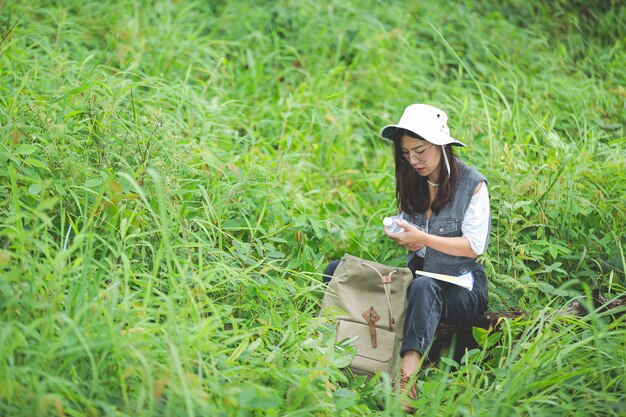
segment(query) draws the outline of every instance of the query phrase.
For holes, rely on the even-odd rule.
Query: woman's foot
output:
[[[398,392],[401,396],[401,403],[403,410],[407,413],[412,414],[416,411],[411,404],[412,401],[416,400],[417,396],[417,387],[415,381],[410,381],[412,376],[404,374],[406,373],[401,369],[400,372],[400,376],[397,384],[398,388]]]

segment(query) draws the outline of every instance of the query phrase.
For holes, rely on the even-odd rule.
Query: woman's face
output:
[[[402,135],[400,139],[400,144],[402,155],[405,159],[420,176],[427,177],[433,174],[430,179],[436,182],[438,174],[441,155],[440,148],[424,140],[413,138],[407,135]]]

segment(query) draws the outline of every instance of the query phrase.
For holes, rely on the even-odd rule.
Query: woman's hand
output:
[[[418,251],[427,245],[430,235],[420,230],[410,223],[403,220],[398,220],[398,225],[405,230],[403,233],[390,233],[386,231],[385,232],[388,236],[396,241],[402,247],[410,251]]]
[[[454,256],[460,256],[474,258],[478,256],[471,248],[469,241],[464,236],[454,237],[443,237],[429,234],[420,230],[413,225],[403,220],[398,220],[398,225],[406,230],[402,233],[396,234],[385,232],[388,236],[396,241],[402,247],[410,251],[417,251],[426,246],[432,249]]]

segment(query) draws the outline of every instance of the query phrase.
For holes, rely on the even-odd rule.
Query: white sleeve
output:
[[[464,217],[461,227],[462,235],[468,240],[473,251],[478,255],[484,253],[489,231],[490,214],[489,203],[489,197],[486,183],[482,182],[479,191],[472,196],[470,203]]]

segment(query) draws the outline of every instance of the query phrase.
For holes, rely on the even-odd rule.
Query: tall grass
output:
[[[459,365],[448,359],[421,375],[418,408],[423,415],[621,415],[625,412],[624,347],[626,335],[621,311],[595,311],[583,319],[558,315],[558,310],[593,287],[612,297],[625,292],[624,216],[626,196],[624,39],[626,7],[615,2],[511,2],[504,6],[487,0],[454,4],[313,1],[280,3],[155,1],[78,2],[1,2],[0,93],[0,414],[22,416],[151,415],[402,415],[388,378],[350,378],[339,370],[351,353],[333,342],[333,330],[316,321],[322,290],[320,273],[326,262],[346,252],[400,265],[404,254],[380,233],[380,218],[395,210],[391,149],[375,136],[380,126],[395,120],[407,104],[421,100],[447,108],[455,136],[470,145],[460,156],[482,170],[489,180],[493,219],[490,252],[483,258],[490,275],[491,308],[523,308],[532,313],[524,321],[506,322],[498,332],[476,334],[484,348],[469,352]]]

